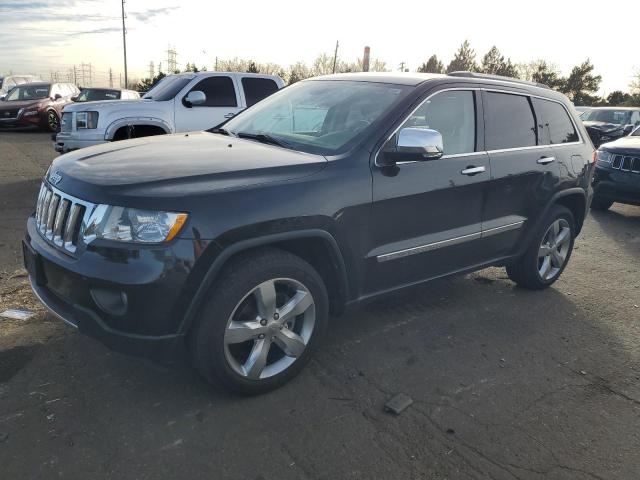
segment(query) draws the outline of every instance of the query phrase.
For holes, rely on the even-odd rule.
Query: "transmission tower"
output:
[[[174,73],[177,69],[177,53],[174,47],[169,46],[167,51],[167,55],[168,73]]]
[[[152,60],[149,65],[149,79],[153,79],[155,75],[155,68],[154,63]]]

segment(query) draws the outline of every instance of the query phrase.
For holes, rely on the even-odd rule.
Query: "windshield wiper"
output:
[[[240,138],[245,138],[259,141],[260,143],[275,145],[280,147],[290,149],[294,148],[289,144],[283,140],[272,136],[268,134],[260,133],[237,132],[236,136]]]
[[[205,131],[212,133],[219,134],[227,136],[231,136],[231,134],[229,131],[222,127],[214,127]]]

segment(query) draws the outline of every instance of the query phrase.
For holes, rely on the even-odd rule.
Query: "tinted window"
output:
[[[475,148],[476,117],[474,95],[472,91],[445,91],[437,94],[423,103],[400,128],[413,127],[425,128],[438,131],[442,135],[444,154],[448,155],[474,152]]]
[[[243,78],[241,80],[245,96],[247,107],[251,106],[278,90],[276,82],[270,79],[260,78]]]
[[[534,98],[532,99],[538,123],[539,139],[539,143],[544,145],[574,142],[578,141],[578,135],[570,118],[563,106],[558,103],[551,101]]]
[[[517,95],[487,92],[486,96],[485,113],[485,140],[487,149],[492,150],[536,146],[536,128],[533,114],[528,97]]]
[[[200,106],[221,107],[236,107],[237,103],[234,85],[232,80],[230,77],[222,76],[216,76],[203,79],[190,89],[193,91],[202,91],[206,97],[206,102]]]

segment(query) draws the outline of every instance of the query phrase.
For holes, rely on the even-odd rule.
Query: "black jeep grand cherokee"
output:
[[[542,86],[461,72],[449,75],[346,74],[306,80],[282,90],[210,132],[143,138],[84,149],[55,159],[43,183],[35,212],[28,220],[24,247],[25,261],[35,293],[54,314],[116,350],[166,361],[188,352],[199,371],[210,381],[243,393],[258,393],[281,385],[301,370],[326,329],[329,313],[335,314],[379,295],[439,277],[501,264],[521,287],[541,290],[554,282],[565,268],[591,199],[594,148],[566,97]]]

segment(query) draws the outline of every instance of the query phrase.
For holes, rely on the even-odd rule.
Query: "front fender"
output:
[[[125,126],[146,125],[155,126],[163,129],[167,134],[174,133],[170,123],[161,118],[148,116],[135,116],[133,117],[127,117],[118,119],[112,122],[105,130],[104,139],[108,141],[113,140],[116,131],[120,128]]]

